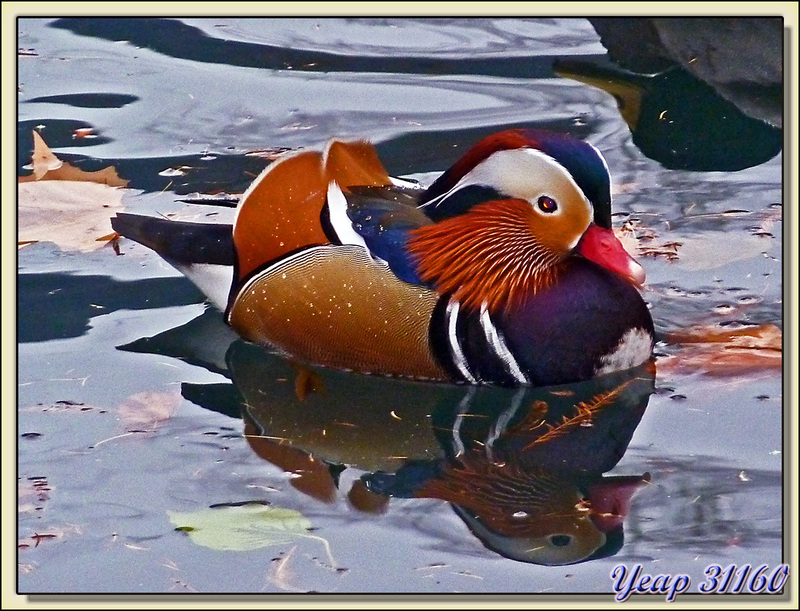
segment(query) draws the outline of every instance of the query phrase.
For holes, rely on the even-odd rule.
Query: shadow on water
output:
[[[210,311],[181,327],[119,347],[124,350],[175,356],[230,377],[232,384],[182,384],[182,396],[205,408],[244,420],[244,435],[252,450],[264,460],[294,475],[290,483],[298,491],[318,501],[330,504],[343,495],[351,508],[365,514],[384,513],[393,498],[442,500],[449,503],[484,546],[510,559],[545,565],[571,564],[616,555],[624,541],[623,525],[633,494],[649,480],[649,473],[638,476],[605,476],[622,458],[654,389],[654,367],[644,367],[584,383],[558,387],[509,389],[421,383],[299,366],[242,341],[222,342],[219,318]],[[347,491],[340,489],[341,474],[348,468],[362,472]],[[223,365],[221,347],[229,345]]]
[[[146,48],[170,57],[195,61],[274,70],[288,70],[318,72],[362,72],[404,74],[455,75],[479,75],[512,78],[554,78],[551,65],[556,57],[537,54],[503,57],[501,62],[495,57],[430,57],[417,55],[399,56],[342,54],[272,45],[219,39],[208,36],[199,29],[175,20],[148,18],[118,18],[98,19],[64,18],[53,22],[52,27],[68,30],[76,34],[114,41],[126,41],[139,47]]]
[[[104,159],[60,152],[58,157],[89,173],[112,165],[122,179],[128,180],[128,187],[148,192],[171,191],[178,195],[196,194],[242,193],[270,162],[274,158],[288,149],[269,149],[265,154],[232,154],[212,153],[164,157]],[[586,124],[578,125],[568,119],[517,122],[473,128],[459,128],[398,135],[376,144],[376,148],[388,172],[394,176],[448,168],[468,147],[484,137],[503,129],[532,128],[545,129],[570,134],[578,138],[587,138],[592,130]],[[44,126],[50,148],[71,147],[86,147],[110,141],[99,133],[91,139],[75,140],[75,130],[91,127],[88,123],[76,120],[37,119],[18,122],[18,176],[30,175],[29,165],[33,148],[33,132]],[[181,173],[164,173],[168,168],[181,168]]]
[[[103,275],[82,275],[66,273],[36,273],[32,274],[17,274],[17,338],[19,343],[36,342],[84,336],[88,330],[92,318],[122,309],[134,310],[151,309],[199,303],[205,298],[192,284],[182,278],[156,278],[131,281],[122,281]]]
[[[682,27],[702,27],[668,20],[625,19],[592,21],[617,66],[601,56],[574,55],[568,58],[538,54],[502,57],[482,56],[436,57],[430,54],[399,56],[390,54],[338,53],[216,38],[178,20],[150,18],[96,19],[61,18],[49,26],[110,41],[122,41],[175,58],[240,67],[307,72],[331,72],[485,76],[521,79],[547,79],[565,77],[605,90],[616,99],[638,149],[668,169],[703,171],[735,171],[767,162],[782,150],[783,133],[779,126],[782,95],[780,53],[773,52],[774,40],[753,69],[752,81],[735,81],[731,86],[725,79],[743,79],[731,63],[739,57],[719,50],[728,36],[741,35],[741,28],[729,33],[720,23],[711,22],[700,50],[712,56],[708,61],[682,62],[655,46],[658,36],[648,28],[665,28],[675,37]],[[141,177],[159,175],[143,166],[145,160],[107,160],[133,181],[131,187],[156,191],[168,184],[182,193],[219,190],[225,170],[228,174],[228,190],[241,191],[264,166],[261,160],[217,158],[213,164],[197,155],[178,158],[146,160],[160,164],[184,165],[199,169],[200,180],[142,183]],[[427,132],[411,134],[383,144],[389,171],[401,173],[430,169],[430,161],[446,166],[455,156],[454,146],[484,134]],[[34,98],[26,102],[48,102],[80,107],[119,107],[137,101],[135,96],[106,93],[89,93]],[[62,131],[70,136],[63,144],[71,146],[104,143],[102,135],[93,136],[94,142],[76,142],[71,135],[77,122],[27,121],[18,126],[28,133],[37,124],[47,125],[51,146],[60,146]],[[587,137],[588,131],[567,120],[564,125],[534,125],[571,132],[578,137]],[[25,132],[19,135],[19,169],[28,162]],[[779,22],[755,19],[751,24],[770,34]],[[403,159],[406,150],[428,151],[429,159]],[[231,176],[246,174],[249,179],[231,183]],[[716,63],[713,73],[695,66]],[[414,147],[406,147],[405,138],[414,138]],[[223,167],[218,179],[213,175],[215,167]],[[764,42],[747,40],[743,43],[760,46]],[[498,131],[502,126],[494,125],[483,131]],[[528,124],[502,127],[534,127]],[[92,163],[75,158],[70,162]]]

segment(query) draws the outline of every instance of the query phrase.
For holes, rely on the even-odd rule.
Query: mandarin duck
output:
[[[227,321],[240,336],[302,362],[352,371],[427,380],[483,384],[539,386],[574,382],[639,365],[651,358],[654,341],[653,320],[637,288],[644,280],[644,269],[627,253],[612,231],[610,175],[603,157],[594,146],[565,135],[536,130],[507,130],[482,139],[427,188],[389,177],[369,143],[332,141],[324,151],[300,151],[280,158],[265,169],[242,195],[232,226],[173,221],[120,213],[111,221],[115,231],[153,249],[192,280],[225,315]]]

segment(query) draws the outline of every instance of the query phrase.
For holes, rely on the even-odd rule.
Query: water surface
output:
[[[412,458],[422,471],[440,467],[454,447],[436,432],[453,426],[452,410],[483,410],[489,420],[514,412],[513,392],[466,398],[465,389],[319,371],[325,392],[300,401],[295,386],[297,371],[276,355],[253,356],[224,326],[194,287],[149,250],[124,240],[118,257],[110,247],[90,253],[65,252],[47,241],[24,247],[18,253],[18,589],[20,593],[592,593],[610,596],[614,566],[641,564],[647,573],[686,573],[699,585],[708,564],[777,566],[784,561],[782,378],[776,367],[724,368],[667,342],[658,345],[659,369],[643,402],[623,420],[629,431],[613,461],[583,439],[569,452],[598,459],[580,468],[601,478],[650,475],[633,497],[624,525],[624,543],[611,555],[561,567],[516,561],[483,544],[447,501],[414,495],[392,478],[388,503],[362,491],[363,481],[398,472]],[[128,211],[158,215],[187,210],[186,194],[240,193],[269,161],[247,153],[321,146],[332,136],[374,140],[390,172],[426,180],[452,162],[463,148],[483,135],[512,126],[548,127],[583,137],[604,152],[614,180],[616,225],[628,224],[653,247],[639,258],[649,274],[645,293],[660,335],[693,329],[782,325],[782,153],[735,172],[669,169],[637,147],[612,95],[553,72],[555,59],[603,60],[606,51],[588,21],[578,19],[19,19],[18,174],[29,174],[32,129],[37,129],[58,156],[88,170],[112,165],[131,183],[123,204]],[[236,511],[253,505],[289,511],[237,551],[200,544],[170,516],[219,509]],[[73,138],[80,127],[91,128],[95,138]],[[329,466],[315,472],[308,454]],[[486,441],[489,430],[470,438]]]

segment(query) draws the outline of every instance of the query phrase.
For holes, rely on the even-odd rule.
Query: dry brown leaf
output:
[[[127,398],[118,408],[118,414],[126,431],[144,431],[149,432],[155,430],[169,420],[176,412],[182,400],[180,392],[141,392]]]
[[[34,131],[33,136],[34,148],[32,156],[32,163],[33,173],[32,177],[20,177],[19,181],[24,182],[31,180],[40,180],[50,171],[57,170],[62,167],[63,163],[48,147],[38,132]]]
[[[744,347],[756,347],[781,351],[782,345],[782,333],[780,328],[773,324],[761,325],[736,329],[727,329],[716,327],[699,328],[686,331],[678,331],[665,334],[664,339],[669,343],[676,344],[699,343],[727,343]]]
[[[124,191],[102,184],[67,181],[42,181],[18,184],[18,246],[40,241],[54,242],[64,250],[93,251],[106,244],[97,240],[113,232],[109,218],[116,212],[121,210]]]
[[[59,159],[49,148],[38,132],[33,131],[34,148],[32,159],[33,174],[31,176],[18,178],[19,183],[35,182],[45,180],[88,182],[103,184],[113,187],[126,187],[129,181],[120,178],[114,167],[110,166],[96,172],[87,172]]]
[[[96,172],[85,172],[57,158],[37,132],[33,132],[34,150],[32,157],[33,174],[28,177],[20,177],[18,188],[18,248],[41,241],[54,242],[64,250],[92,251],[101,247],[116,235],[111,228],[110,217],[122,208],[122,198],[125,192],[117,187],[125,187],[128,181],[121,180],[112,166]]]
[[[716,376],[735,376],[770,371],[779,371],[782,367],[782,330],[772,323],[757,326],[731,330],[710,327],[666,334],[664,340],[668,343],[679,345],[681,349],[675,354],[658,359],[658,370],[661,374],[670,372],[681,373],[693,373],[698,372]]]

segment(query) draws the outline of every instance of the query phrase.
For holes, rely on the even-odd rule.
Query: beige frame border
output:
[[[217,16],[224,13],[253,16],[342,16],[519,16],[654,15],[751,16],[783,15],[787,33],[787,96],[784,127],[787,141],[784,150],[784,269],[784,427],[786,438],[784,505],[787,510],[784,538],[785,561],[791,565],[789,596],[768,600],[747,597],[703,598],[687,594],[670,604],[671,608],[702,604],[710,608],[752,607],[784,609],[797,608],[798,526],[798,435],[798,283],[798,148],[798,4],[794,2],[737,2],[715,3],[691,2],[607,3],[587,2],[462,2],[455,5],[432,2],[391,2],[379,3],[337,2],[196,2],[188,5],[156,2],[117,2],[103,5],[87,2],[2,2],[2,91],[3,151],[15,151],[16,85],[12,76],[16,74],[16,17],[21,16],[95,16],[99,14]],[[14,485],[16,458],[16,400],[16,268],[15,229],[16,175],[9,162],[2,165],[2,345],[3,450],[2,507],[2,609],[104,609],[221,608],[340,608],[344,609],[401,608],[444,608],[461,609],[550,607],[571,608],[577,604],[600,608],[614,608],[619,604],[603,595],[504,596],[472,595],[467,598],[446,595],[428,596],[417,595],[397,596],[360,595],[336,596],[127,596],[44,596],[26,597],[16,595],[16,550],[11,547],[16,538],[16,489]],[[653,607],[668,606],[662,599],[636,597],[626,604]]]

